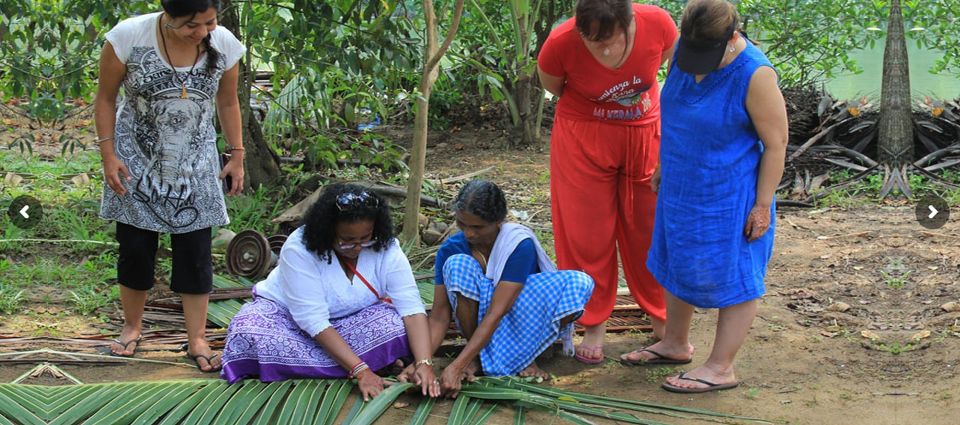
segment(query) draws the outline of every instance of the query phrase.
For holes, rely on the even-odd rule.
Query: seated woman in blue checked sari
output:
[[[223,353],[222,377],[232,383],[245,378],[257,377],[266,382],[297,378],[356,378],[366,401],[383,390],[384,382],[375,372],[413,353],[410,379],[420,386],[424,395],[439,396],[439,384],[433,371],[427,317],[410,265],[393,234],[388,205],[374,193],[352,183],[328,186],[306,215],[304,225],[292,233],[282,247],[277,266],[266,279],[253,287],[254,301],[246,304],[230,323]]]
[[[461,352],[443,372],[440,380],[441,392],[455,398],[464,378],[470,379],[481,370],[488,375],[550,376],[535,364],[536,357],[562,336],[567,355],[573,355],[572,333],[574,320],[580,317],[594,287],[594,282],[587,274],[577,271],[558,271],[542,248],[533,232],[525,226],[505,222],[507,208],[503,192],[492,182],[476,180],[468,183],[460,191],[454,203],[454,211],[457,224],[462,231],[445,241],[437,253],[435,266],[436,282],[434,301],[430,317],[431,344],[434,350],[439,348],[453,316],[462,335],[468,342]]]

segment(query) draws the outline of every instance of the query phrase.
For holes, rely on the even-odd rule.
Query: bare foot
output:
[[[706,366],[701,366],[681,375],[666,377],[666,383],[674,387],[686,389],[707,389],[716,386],[727,387],[732,384],[736,384],[737,380],[732,368],[724,372],[718,372]],[[706,381],[715,385],[710,385],[700,381]]]
[[[140,343],[141,329],[139,326],[135,326],[128,324],[124,324],[123,328],[117,339],[112,342],[111,346],[111,350],[114,355],[123,356],[133,356]]]
[[[621,360],[631,363],[640,363],[652,361],[659,358],[654,352],[658,354],[663,358],[673,360],[683,360],[692,359],[695,349],[692,345],[688,343],[686,351],[682,348],[669,345],[663,341],[659,341],[645,348],[647,351],[635,350],[620,356]]]
[[[534,377],[539,378],[545,381],[550,379],[550,374],[539,368],[534,361],[526,368],[518,373],[518,376],[523,377]]]

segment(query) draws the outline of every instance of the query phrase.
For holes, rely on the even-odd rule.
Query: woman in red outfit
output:
[[[602,362],[605,324],[614,307],[618,282],[618,249],[629,288],[637,302],[651,318],[656,336],[662,337],[665,317],[663,290],[645,267],[653,224],[656,199],[650,183],[658,161],[660,132],[659,86],[656,77],[661,65],[672,56],[677,34],[676,25],[667,12],[654,6],[634,4],[629,0],[580,0],[576,7],[576,15],[553,30],[542,49],[538,61],[540,81],[545,89],[559,97],[551,138],[551,191],[556,253],[559,269],[583,270],[594,278],[597,285],[580,321],[587,331],[577,351],[577,360],[592,364]]]

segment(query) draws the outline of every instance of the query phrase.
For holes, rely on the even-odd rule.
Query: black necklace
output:
[[[187,95],[186,82],[190,75],[192,75],[195,67],[200,55],[200,46],[196,45],[196,58],[193,63],[188,72],[188,77],[182,80],[179,78],[179,73],[173,64],[172,59],[168,52],[165,40],[164,31],[162,25],[159,29],[161,37],[163,50],[172,69],[175,82],[181,86],[181,99],[187,99]],[[158,23],[162,23],[163,15],[162,13],[158,22]]]

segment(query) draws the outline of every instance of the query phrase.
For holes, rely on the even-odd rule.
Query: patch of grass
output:
[[[674,367],[666,366],[664,367],[655,367],[647,369],[647,381],[653,383],[658,383],[664,381],[666,377],[676,375],[683,372],[683,369],[680,367]]]
[[[107,306],[119,298],[119,288],[115,285],[108,289],[99,291],[91,287],[85,287],[74,291],[70,291],[74,312],[81,315],[90,315],[99,309]]]
[[[759,397],[760,393],[760,388],[758,387],[751,387],[746,390],[745,394],[744,394],[747,399],[751,400],[755,400]]]
[[[4,279],[13,290],[39,287],[44,286],[63,290],[61,299],[57,297],[57,292],[44,293],[39,301],[46,304],[59,303],[68,304],[73,311],[82,315],[89,315],[119,299],[119,288],[115,285],[107,285],[108,281],[116,276],[116,254],[110,250],[75,263],[61,264],[57,256],[39,257],[27,262],[15,263],[5,260],[3,267]]]
[[[907,272],[902,275],[896,276],[883,271],[881,271],[881,274],[887,287],[897,290],[902,289],[906,286],[910,272]]]
[[[845,188],[833,191],[815,202],[817,207],[829,207],[846,208],[867,205],[875,203],[883,184],[883,177],[878,172],[867,176],[855,184]],[[848,180],[853,176],[849,170],[842,170],[837,172],[831,173],[829,181],[833,184],[841,183]],[[816,191],[813,193],[818,193],[822,191]]]
[[[228,214],[231,220],[229,227],[233,231],[238,232],[249,229],[254,229],[268,236],[274,234],[277,230],[277,224],[270,221],[290,206],[270,196],[271,189],[261,185],[256,190],[241,197],[227,197],[227,204]]]
[[[0,282],[0,312],[7,314],[13,314],[19,312],[22,303],[24,299],[23,295],[25,290],[10,287]]]
[[[543,184],[549,184],[550,180],[550,173],[549,169],[547,169],[540,173],[537,178],[538,183]]]
[[[114,232],[112,223],[102,219],[98,215],[99,205],[84,205],[84,203],[71,203],[71,205],[50,209],[45,212],[43,220],[46,224],[47,236],[54,239],[87,240],[110,243],[115,242]]]

